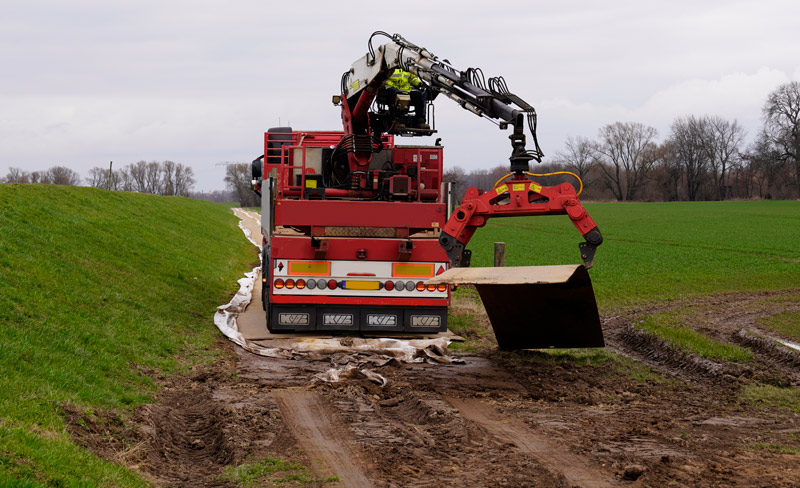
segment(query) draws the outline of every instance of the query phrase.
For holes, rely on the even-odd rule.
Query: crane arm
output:
[[[474,114],[492,121],[502,129],[514,128],[510,137],[512,146],[511,171],[519,175],[528,170],[531,158],[540,161],[543,156],[536,137],[536,113],[534,107],[509,91],[503,77],[489,78],[488,83],[479,68],[469,68],[463,71],[456,69],[446,60],[441,59],[426,49],[408,41],[398,34],[390,35],[379,31],[372,35],[368,44],[369,52],[353,64],[350,70],[342,75],[342,118],[346,134],[370,135],[368,111],[379,90],[395,69],[400,68],[417,76],[428,89],[435,93],[440,93]],[[391,41],[373,49],[372,38],[377,35],[389,36]],[[526,121],[534,143],[534,150],[527,150],[524,129]]]

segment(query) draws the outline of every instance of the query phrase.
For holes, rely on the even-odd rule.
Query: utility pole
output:
[[[113,172],[112,171],[113,161],[110,161],[109,168],[107,189],[110,190],[111,190],[111,184]]]

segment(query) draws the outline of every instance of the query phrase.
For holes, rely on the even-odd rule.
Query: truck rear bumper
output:
[[[269,305],[267,324],[269,331],[274,333],[311,331],[344,332],[350,331],[375,332],[435,333],[447,331],[447,307],[424,307],[374,306],[370,307],[339,305],[312,305],[274,304]]]

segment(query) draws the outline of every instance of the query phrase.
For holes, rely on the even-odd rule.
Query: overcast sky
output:
[[[662,1],[418,1],[363,3],[320,1],[232,0],[120,0],[0,0],[0,177],[12,166],[31,171],[64,164],[86,177],[91,166],[125,165],[140,160],[172,160],[194,167],[198,190],[223,189],[224,161],[248,162],[263,153],[262,133],[270,127],[289,124],[298,130],[340,130],[340,114],[329,98],[339,90],[341,74],[366,52],[368,35],[377,30],[399,33],[461,69],[480,66],[487,76],[504,75],[511,90],[536,107],[539,117],[539,141],[548,161],[561,149],[567,136],[596,137],[599,127],[617,121],[635,121],[656,127],[662,141],[676,116],[712,114],[740,121],[751,139],[760,127],[760,110],[768,93],[782,83],[800,79],[800,4],[796,0],[722,1],[684,0]],[[458,165],[468,170],[506,164],[510,149],[507,134],[442,97],[437,99],[436,124],[445,146],[445,165]]]

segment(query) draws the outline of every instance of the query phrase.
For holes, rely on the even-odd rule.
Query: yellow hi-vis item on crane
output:
[[[398,68],[396,68],[390,78],[386,81],[385,86],[389,88],[393,88],[404,93],[407,93],[411,91],[412,87],[416,87],[420,85],[420,80],[413,74]]]

